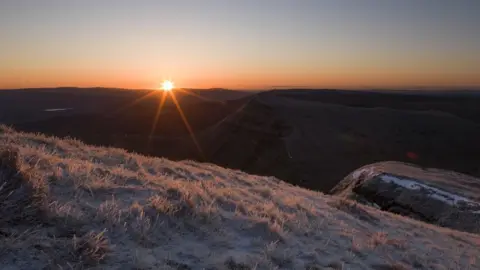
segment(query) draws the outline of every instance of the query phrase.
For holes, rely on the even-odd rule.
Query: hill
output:
[[[0,130],[0,242],[0,259],[3,269],[192,269],[476,269],[480,268],[480,236],[434,226],[289,184],[272,177],[256,176],[206,163],[190,161],[174,161],[129,153],[121,149],[93,147],[71,139],[63,140],[38,134],[20,133],[3,126]]]
[[[184,114],[188,120],[203,153],[200,153],[172,100],[168,99],[155,127],[152,131],[162,93],[144,90],[90,89],[37,89],[30,90],[0,91],[0,122],[13,125],[19,130],[63,137],[67,136],[74,137],[93,145],[118,147],[142,154],[178,160],[188,159],[213,163],[221,166],[259,175],[274,176],[296,185],[324,192],[328,191],[349,173],[364,165],[387,160],[407,162],[422,166],[446,169],[480,177],[480,142],[480,97],[477,92],[461,92],[457,93],[402,91],[390,92],[330,90],[280,90],[257,93],[229,91],[221,89],[199,90],[190,95],[175,91]],[[47,108],[70,108],[74,109],[65,111],[43,111]]]
[[[434,96],[411,93],[392,94],[333,90],[316,91],[310,90],[282,90],[261,93],[253,97],[245,107],[216,128],[213,150],[209,161],[225,166],[263,175],[272,175],[297,185],[326,192],[335,186],[340,179],[359,167],[379,161],[392,160],[407,162],[426,167],[444,168],[475,176],[480,176],[480,168],[477,161],[480,157],[480,114],[479,99],[474,96],[443,96],[439,94]]]

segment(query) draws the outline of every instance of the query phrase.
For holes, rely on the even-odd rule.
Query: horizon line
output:
[[[178,89],[199,90],[217,90],[240,91],[262,91],[285,90],[339,90],[362,91],[480,91],[480,86],[420,86],[398,87],[345,87],[341,88],[323,87],[295,86],[269,86],[271,87],[247,88],[236,88],[214,87],[205,88],[185,87],[178,87]],[[150,91],[157,90],[154,88],[131,88],[121,87],[99,86],[70,86],[66,85],[64,86],[52,86],[30,87],[4,88],[0,88],[0,91],[11,90],[30,90],[53,89],[102,89],[119,90],[142,91]]]

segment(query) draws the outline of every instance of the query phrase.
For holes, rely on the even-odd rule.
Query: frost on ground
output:
[[[62,140],[41,135],[18,133],[4,127],[0,129],[0,262],[4,269],[263,269],[480,269],[480,236],[437,227],[381,211],[346,200],[293,186],[271,177],[259,177],[209,164],[202,164],[191,161],[177,162],[131,154],[119,149],[91,147],[75,140]]]

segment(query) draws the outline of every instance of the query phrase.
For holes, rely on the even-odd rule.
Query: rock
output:
[[[339,196],[355,200],[361,203],[372,206],[391,212],[440,226],[451,228],[457,230],[480,234],[480,179],[454,172],[436,169],[424,169],[412,164],[397,162],[381,162],[365,166],[353,172],[332,189],[330,193]]]

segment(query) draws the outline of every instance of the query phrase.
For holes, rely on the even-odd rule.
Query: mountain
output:
[[[222,89],[198,90],[187,93],[175,91],[178,101],[194,135],[193,139],[172,99],[168,98],[152,133],[157,112],[163,92],[143,90],[107,89],[39,89],[31,90],[0,91],[0,122],[13,126],[19,130],[63,137],[74,137],[93,145],[119,147],[138,153],[178,160],[189,159],[214,163],[221,166],[260,175],[274,176],[296,185],[320,191],[327,192],[352,171],[364,165],[387,160],[407,162],[421,166],[447,169],[474,176],[480,176],[480,142],[480,95],[463,93],[458,95],[436,93],[428,96],[423,92],[406,91],[398,92],[330,90],[279,90],[256,93],[231,91]],[[63,111],[44,111],[53,108],[68,108]]]
[[[122,149],[89,146],[77,140],[49,137],[39,134],[19,133],[2,125],[0,129],[0,220],[1,262],[4,269],[273,269],[480,269],[479,252],[480,236],[438,227],[355,203],[349,200],[298,187],[271,177],[262,177],[220,167],[213,164],[190,161],[175,161],[129,153]]]
[[[332,188],[350,172],[362,166],[379,161],[392,160],[407,162],[426,167],[434,167],[453,170],[475,176],[480,176],[480,167],[477,161],[480,156],[480,109],[477,105],[480,100],[470,96],[457,98],[391,94],[328,90],[320,91],[281,90],[261,93],[255,96],[240,110],[216,126],[214,141],[216,145],[212,150],[209,161],[225,166],[263,175],[273,175],[297,185],[326,192]]]

